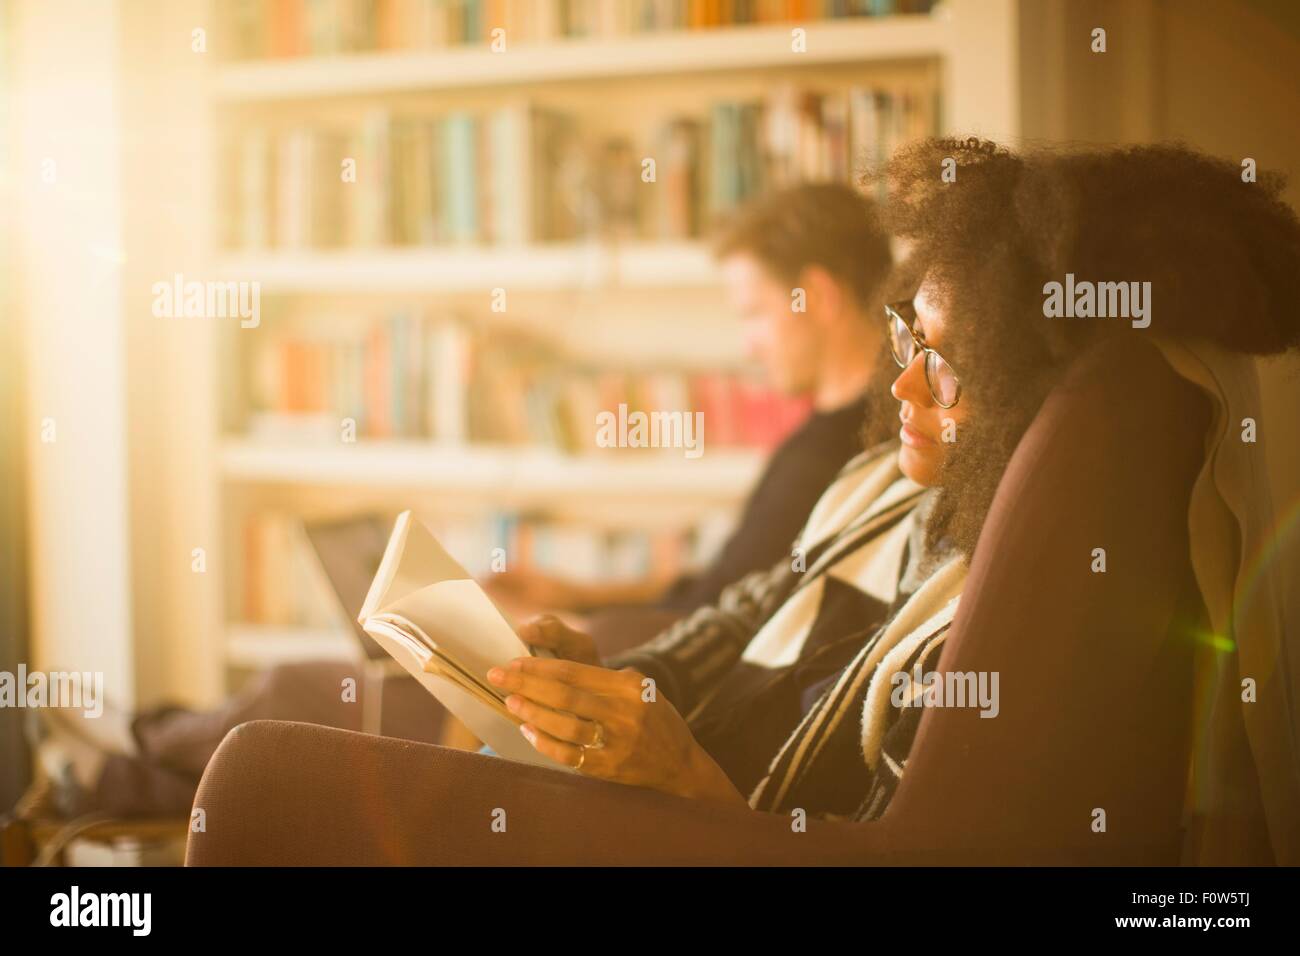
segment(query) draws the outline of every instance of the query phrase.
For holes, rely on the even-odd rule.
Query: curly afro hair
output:
[[[970,555],[1008,459],[1050,390],[1080,353],[1108,335],[1147,335],[1208,340],[1229,351],[1267,356],[1300,347],[1300,221],[1281,197],[1284,179],[1270,174],[1244,183],[1241,166],[1176,145],[1017,153],[984,140],[930,139],[905,148],[868,180],[884,180],[888,188],[887,227],[910,247],[909,274],[927,276],[946,312],[944,354],[961,373],[968,412],[962,438],[945,461],[927,531],[932,546],[946,542]],[[1092,281],[1150,281],[1153,305],[1149,329],[1114,320],[1043,320],[1045,283],[1063,281],[1067,273]],[[956,181],[944,182],[945,160],[955,161]]]

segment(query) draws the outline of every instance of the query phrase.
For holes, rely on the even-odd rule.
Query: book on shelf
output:
[[[226,148],[232,165],[224,245],[242,250],[360,248],[480,243],[508,245],[571,239],[578,235],[575,188],[566,188],[559,175],[578,161],[573,121],[559,112],[517,103],[482,113],[458,111],[438,116],[395,116],[380,107],[369,110],[353,125],[294,126],[287,129],[241,128]]]
[[[333,607],[328,585],[310,551],[301,520],[295,515],[277,511],[258,511],[247,516],[241,527],[239,592],[233,603],[239,610],[239,618],[246,622],[264,626],[325,630],[336,628],[339,622],[329,609]]]
[[[574,38],[614,38],[670,31],[705,30],[739,26],[928,13],[935,0],[225,0],[226,26],[232,60],[281,59],[377,51],[413,51],[504,42],[508,45],[552,43]]]
[[[471,445],[551,448],[566,454],[660,454],[663,450],[616,452],[596,446],[599,414],[626,406],[630,411],[703,413],[704,448],[772,448],[808,415],[808,400],[783,396],[739,372],[656,367],[612,368],[568,356],[543,336],[515,327],[494,327],[449,314],[428,314],[416,308],[401,308],[361,322],[268,322],[264,333],[243,343],[248,393],[246,410],[235,426],[253,441],[339,441],[349,424],[354,438],[429,440],[450,448]]]
[[[920,82],[826,90],[781,83],[755,99],[707,103],[701,115],[672,116],[647,131],[644,141],[596,133],[572,113],[520,102],[485,111],[457,111],[435,116],[396,115],[376,106],[349,129],[333,126],[240,130],[228,147],[231,175],[225,244],[246,250],[364,248],[457,245],[516,246],[590,238],[693,239],[704,235],[715,220],[766,191],[805,181],[853,182],[865,166],[881,163],[901,144],[933,134],[938,128],[937,93],[929,83]],[[655,182],[642,182],[643,158],[655,158]]]
[[[459,338],[452,324],[428,324],[412,311],[396,311],[355,332],[312,331],[298,336],[277,331],[247,347],[244,361],[249,395],[243,430],[253,438],[278,441],[299,437],[341,439],[350,423],[353,437],[388,438],[428,438],[443,442],[463,442],[464,397]]]

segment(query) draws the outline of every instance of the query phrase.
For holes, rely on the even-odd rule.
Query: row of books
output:
[[[329,629],[337,626],[343,612],[323,573],[307,539],[302,520],[297,516],[277,510],[250,513],[238,528],[240,534],[239,569],[231,599],[237,617],[246,622],[271,626]]]
[[[474,576],[488,580],[494,572],[534,571],[585,582],[622,582],[674,576],[697,564],[701,543],[692,528],[620,529],[551,520],[541,516],[496,512],[481,517],[435,518],[432,529],[449,552]],[[247,513],[241,525],[241,561],[237,589],[232,595],[232,615],[243,623],[266,626],[330,629],[347,623],[306,536],[301,517],[285,511],[264,510]]]
[[[242,130],[229,147],[232,178],[225,244],[240,249],[370,247],[481,243],[506,245],[600,237],[676,240],[698,237],[738,205],[773,188],[804,181],[852,182],[865,166],[882,162],[899,144],[935,133],[938,105],[931,89],[858,87],[830,92],[782,86],[753,101],[714,103],[704,118],[678,117],[661,124],[645,143],[585,134],[572,116],[523,104],[481,113],[458,112],[434,118],[393,117],[383,110],[370,114],[356,130],[299,128]],[[654,159],[653,181],[647,181],[645,158]]]
[[[231,58],[237,60],[333,55],[355,52],[434,49],[494,42],[534,44],[581,37],[611,38],[655,31],[709,29],[729,26],[929,12],[934,0],[226,0]]]
[[[694,534],[690,528],[612,528],[584,523],[551,520],[541,516],[499,512],[478,520],[469,519],[434,521],[436,535],[450,553],[456,556],[470,574],[487,581],[495,572],[536,572],[587,582],[622,582],[674,576],[692,566],[696,559]]]
[[[353,128],[240,129],[225,147],[232,175],[225,227],[227,246],[252,250],[275,247],[286,249],[482,242],[509,244],[573,238],[579,232],[572,202],[559,175],[579,164],[573,153],[578,147],[570,119],[554,112],[521,105],[480,114],[458,112],[434,118],[395,118],[382,109],[371,112]]]
[[[708,153],[700,165],[707,164],[708,193],[703,202],[713,219],[724,216],[741,204],[771,190],[801,182],[856,182],[862,173],[885,162],[898,146],[938,133],[938,104],[936,91],[903,87],[888,89],[861,87],[827,93],[784,86],[772,90],[761,102],[715,104],[709,118]]]
[[[457,443],[467,440],[466,389],[469,355],[466,336],[455,323],[430,323],[414,312],[396,312],[363,322],[359,331],[331,332],[324,330],[302,335],[276,329],[248,344],[243,366],[247,373],[248,415],[244,430],[252,438],[269,441],[311,438],[326,440],[425,438]]]
[[[300,332],[292,324],[269,328],[246,344],[247,414],[242,430],[253,440],[427,439],[451,445],[473,444],[548,447],[571,454],[603,450],[598,427],[605,411],[702,413],[704,449],[723,447],[771,448],[803,420],[808,411],[807,401],[782,396],[739,373],[672,369],[608,369],[569,359],[544,340],[518,328],[491,328],[455,317],[428,316],[412,308],[348,323],[320,323]]]

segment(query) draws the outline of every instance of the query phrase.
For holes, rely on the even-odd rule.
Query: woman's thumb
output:
[[[544,614],[530,620],[520,627],[518,635],[524,643],[556,649],[567,643],[569,629],[556,616],[549,614]]]

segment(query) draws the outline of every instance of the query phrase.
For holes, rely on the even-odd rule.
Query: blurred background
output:
[[[108,697],[123,707],[211,704],[276,661],[358,654],[351,628],[307,550],[302,521],[418,508],[470,572],[485,572],[497,546],[519,567],[601,582],[636,581],[689,569],[711,555],[769,450],[808,412],[803,399],[773,394],[745,363],[741,322],[727,311],[708,241],[712,224],[747,200],[794,181],[847,181],[905,141],[938,133],[984,135],[1010,144],[1184,141],[1205,151],[1291,174],[1290,201],[1300,196],[1300,6],[1286,0],[209,0],[11,0],[0,4],[0,177],[5,193],[0,271],[0,666],[103,671]],[[596,449],[594,416],[624,402],[632,408],[706,411],[705,454],[693,460],[677,449]],[[1292,366],[1264,365],[1266,432],[1281,516],[1300,475],[1300,384]],[[261,284],[259,322],[156,315],[156,284],[218,280]],[[9,807],[29,779],[19,720],[0,711],[0,807]],[[1106,52],[1092,52],[1097,27],[1106,30]]]

